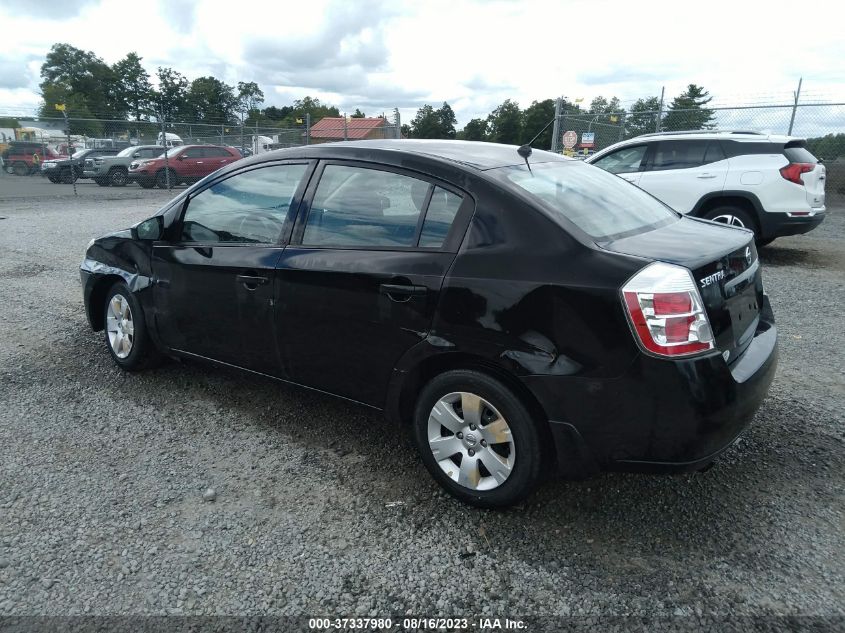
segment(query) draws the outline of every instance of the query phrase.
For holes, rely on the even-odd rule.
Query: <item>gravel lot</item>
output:
[[[832,201],[828,221],[808,236],[782,239],[763,250],[765,279],[780,327],[781,359],[777,379],[752,428],[708,472],[675,476],[606,474],[585,482],[551,481],[523,507],[504,512],[478,511],[442,495],[412,451],[399,443],[381,416],[348,404],[233,371],[175,362],[141,375],[122,374],[84,319],[77,269],[89,238],[142,219],[168,199],[168,192],[79,184],[75,200],[69,188],[0,174],[0,615],[132,614],[471,615],[817,615],[845,617],[845,575],[843,527],[845,359],[845,203]],[[214,500],[203,499],[208,487],[216,491]]]

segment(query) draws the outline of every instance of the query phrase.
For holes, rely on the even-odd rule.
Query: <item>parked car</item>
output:
[[[116,155],[120,150],[113,148],[92,148],[77,150],[70,158],[66,157],[59,159],[45,160],[41,166],[41,173],[53,183],[71,184],[79,178],[87,177],[84,172],[86,160],[92,160],[98,157]]]
[[[432,476],[453,495],[478,506],[497,507],[523,500],[548,469],[587,473],[600,469],[685,470],[706,467],[739,436],[762,401],[775,372],[778,337],[751,231],[680,215],[641,190],[593,166],[538,150],[524,161],[513,146],[459,141],[375,140],[297,147],[259,155],[223,168],[180,195],[149,219],[92,241],[81,267],[85,309],[93,330],[104,330],[106,347],[117,365],[130,372],[149,367],[163,354],[238,367],[385,410],[397,436],[408,430]]]
[[[26,176],[37,172],[41,163],[50,160],[58,160],[66,158],[56,152],[51,148],[41,143],[18,141],[12,141],[3,153],[3,160],[5,171],[21,176]]]
[[[164,147],[155,145],[146,145],[144,146],[135,146],[126,148],[114,156],[86,157],[84,164],[83,176],[92,179],[100,186],[125,186],[128,181],[128,172],[130,164],[137,161],[155,158],[161,155],[164,151]]]
[[[616,144],[596,153],[585,161],[618,175],[655,196],[679,212],[753,230],[759,244],[766,244],[781,236],[806,233],[822,223],[825,216],[825,168],[809,151],[805,140],[797,137],[767,135],[750,132],[718,132],[697,130],[689,132],[671,132],[643,135]]]
[[[195,182],[224,166],[241,158],[237,152],[224,146],[208,145],[184,145],[168,151],[166,160],[164,155],[150,159],[133,161],[129,166],[128,178],[145,188],[157,187],[166,189],[168,185],[167,169],[170,173],[170,185]]]

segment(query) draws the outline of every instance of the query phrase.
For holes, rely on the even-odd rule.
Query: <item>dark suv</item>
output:
[[[54,159],[44,161],[41,166],[41,172],[53,183],[71,184],[79,178],[85,177],[83,174],[85,166],[85,161],[103,156],[112,156],[118,153],[118,148],[92,148],[90,149],[81,149],[75,152],[70,158]]]
[[[92,241],[81,268],[86,313],[94,330],[105,330],[105,344],[115,363],[129,371],[151,366],[161,355],[213,361],[340,396],[386,412],[397,430],[409,430],[432,476],[451,493],[478,506],[501,506],[523,499],[550,468],[579,473],[602,469],[697,469],[708,465],[740,435],[764,398],[776,368],[777,336],[751,231],[682,216],[634,186],[598,168],[549,153],[493,144],[452,141],[384,141],[329,144],[267,152],[224,168],[177,197],[149,220]]]

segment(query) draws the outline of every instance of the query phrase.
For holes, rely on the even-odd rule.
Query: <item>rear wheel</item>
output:
[[[712,209],[704,215],[706,219],[742,228],[746,228],[753,231],[757,234],[758,230],[756,222],[752,216],[744,209],[738,207],[728,206],[721,206]]]
[[[417,402],[414,420],[414,437],[423,462],[436,481],[452,495],[472,505],[491,508],[508,506],[519,502],[531,493],[540,480],[542,461],[540,435],[536,422],[517,396],[501,382],[482,373],[470,370],[457,370],[447,372],[431,380],[422,391]]]
[[[138,371],[151,367],[159,361],[160,356],[149,336],[142,309],[136,297],[122,281],[113,285],[107,293],[104,308],[104,325],[106,345],[115,363],[126,371]]]
[[[119,187],[125,186],[127,183],[127,171],[123,169],[111,169],[108,175],[109,182],[112,186]]]
[[[22,161],[17,161],[19,162],[15,162],[12,169],[14,174],[20,176],[27,176],[30,172],[30,168],[28,164]]]
[[[147,189],[153,188],[156,185],[155,180],[149,179],[151,180],[147,180],[141,179],[137,181],[140,187]]]

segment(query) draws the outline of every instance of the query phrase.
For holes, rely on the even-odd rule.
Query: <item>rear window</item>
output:
[[[817,158],[802,144],[788,145],[784,148],[783,153],[790,162],[795,163],[812,163],[814,164],[818,162]]]
[[[530,172],[525,165],[504,167],[486,172],[501,178],[527,192],[547,209],[571,222],[596,241],[605,241],[635,234],[670,224],[678,220],[679,216],[662,203],[634,185],[599,168],[574,161],[533,164]]]

